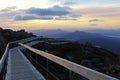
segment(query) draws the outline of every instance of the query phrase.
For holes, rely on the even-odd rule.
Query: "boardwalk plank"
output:
[[[11,49],[9,55],[8,64],[7,71],[6,80],[44,80],[46,79],[42,76],[43,75],[39,73],[28,60],[19,49],[18,47],[16,48]]]

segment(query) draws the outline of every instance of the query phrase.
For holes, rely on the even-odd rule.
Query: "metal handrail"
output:
[[[20,39],[22,40],[13,41],[8,44],[11,44],[21,42],[23,43],[29,41],[34,40],[40,38],[38,37],[28,37],[30,38]]]
[[[6,59],[8,55],[9,49],[9,45],[20,42],[25,42],[37,39],[40,37],[31,37],[29,38],[24,39],[11,42],[7,44],[6,49],[1,59],[0,60],[0,75],[1,73],[2,69],[4,65]]]
[[[118,79],[107,75],[99,72],[91,69],[83,66],[81,65],[79,65],[75,63],[62,58],[56,56],[42,51],[31,47],[27,45],[20,43],[19,42],[20,45],[35,53],[48,59],[66,68],[74,72],[80,74],[78,75],[84,76],[84,77],[89,79],[92,80],[118,80]]]
[[[5,77],[7,69],[7,63],[9,50],[9,43],[8,43],[5,51],[1,59],[0,60],[0,80],[5,80]]]
[[[8,43],[5,51],[1,59],[0,60],[0,74],[1,72],[6,58],[7,58],[9,50],[9,43]]]

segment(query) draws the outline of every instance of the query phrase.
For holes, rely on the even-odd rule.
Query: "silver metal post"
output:
[[[46,57],[46,68],[47,70],[46,74],[47,76],[47,80],[48,80],[48,59]]]
[[[36,68],[37,66],[37,55],[36,53],[36,59],[35,57],[36,64]]]
[[[69,80],[73,80],[73,77],[72,72],[73,71],[69,70]]]

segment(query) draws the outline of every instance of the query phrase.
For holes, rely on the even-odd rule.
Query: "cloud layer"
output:
[[[66,7],[56,6],[52,6],[54,7],[46,8],[37,8],[33,7],[28,9],[23,10],[22,9],[20,14],[15,16],[14,19],[14,20],[18,20],[16,21],[20,20],[22,21],[23,20],[32,20],[36,19],[43,20],[76,20],[80,15],[76,13],[74,13],[72,12],[70,7]]]
[[[104,20],[95,19],[91,19],[91,20],[88,21],[90,22],[104,22]]]
[[[55,7],[45,9],[37,8],[33,8],[35,7],[30,8],[27,10],[24,11],[29,14],[34,14],[38,15],[42,16],[40,15],[47,16],[59,16],[66,15],[70,13],[69,10],[69,8],[57,6],[53,6]]]
[[[0,10],[3,12],[9,12],[15,10],[17,8],[14,6],[12,7],[8,7],[4,9]]]
[[[17,17],[16,15],[14,19],[18,21],[19,20],[30,20],[39,19],[46,20],[50,20],[54,18],[50,17],[45,17],[47,16],[42,17],[32,16],[25,16],[17,15]]]

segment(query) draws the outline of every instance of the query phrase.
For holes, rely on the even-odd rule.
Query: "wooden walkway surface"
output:
[[[16,48],[14,48],[10,50],[8,61],[8,65],[7,69],[6,80],[47,80],[42,76],[43,75],[39,73],[28,60],[19,49],[18,47]]]

